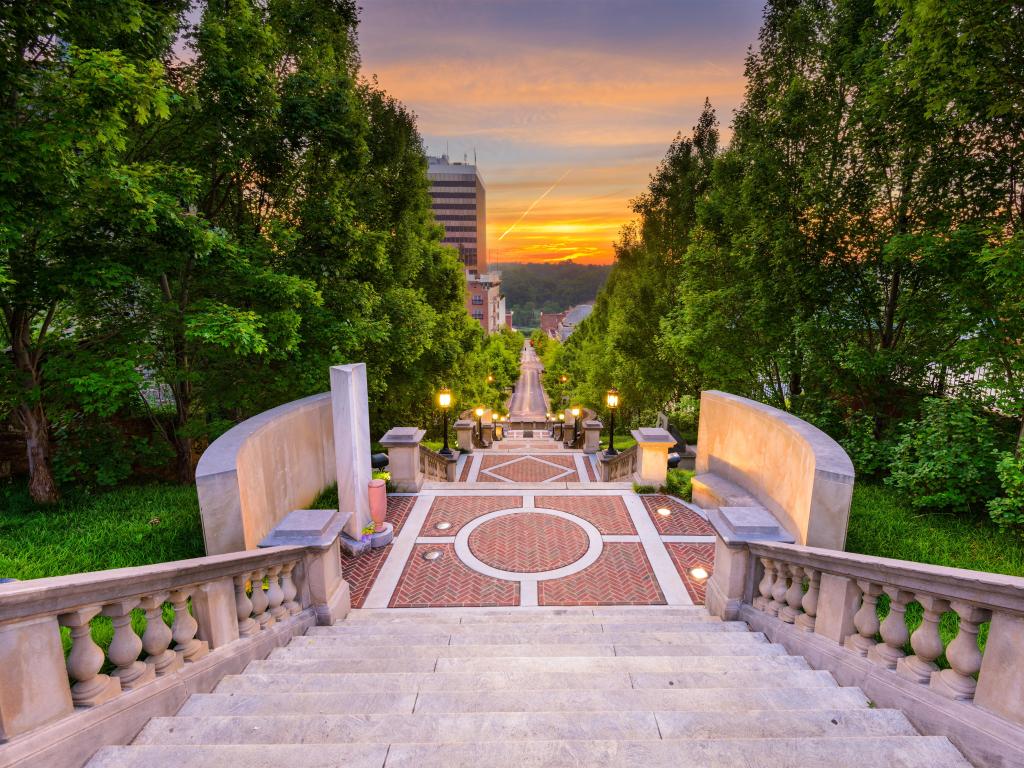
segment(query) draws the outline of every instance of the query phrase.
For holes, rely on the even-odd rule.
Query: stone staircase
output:
[[[601,608],[521,609],[356,610],[335,626],[313,628],[264,660],[251,662],[243,674],[225,677],[213,693],[192,695],[175,717],[154,717],[130,746],[103,748],[89,763],[90,768],[179,768],[199,766],[214,768],[440,767],[533,766],[754,767],[871,766],[937,768],[969,765],[945,738],[920,736],[900,711],[875,709],[857,688],[840,688],[828,672],[816,671],[740,623],[712,619],[703,608]]]

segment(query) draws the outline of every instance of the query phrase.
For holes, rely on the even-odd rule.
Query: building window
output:
[[[483,305],[484,301],[483,297],[479,295],[472,295],[472,304],[477,305]]]
[[[484,320],[484,313],[480,310],[474,310],[472,313],[472,317],[477,320]]]

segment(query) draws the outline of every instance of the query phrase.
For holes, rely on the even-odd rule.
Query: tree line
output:
[[[462,268],[431,214],[424,150],[412,112],[360,73],[355,0],[39,0],[0,8],[0,290],[4,355],[0,357],[0,410],[25,436],[32,498],[54,502],[62,482],[114,484],[149,466],[188,483],[201,447],[235,423],[271,406],[327,388],[328,366],[353,361],[367,363],[373,431],[429,420],[436,390],[446,382],[467,403],[498,396],[487,373],[497,367],[509,378],[507,345],[490,343],[465,311]]]
[[[554,313],[564,311],[576,305],[593,301],[606,280],[611,267],[603,265],[581,265],[570,261],[552,264],[538,263],[504,263],[500,265],[503,292],[518,328],[539,328],[539,313]]]
[[[924,507],[975,508],[1003,492],[1003,508],[989,510],[1002,522],[1024,524],[1024,37],[1024,15],[1019,4],[990,0],[770,0],[758,40],[745,62],[746,94],[723,147],[717,115],[708,103],[690,135],[678,135],[633,207],[636,219],[620,233],[614,267],[592,313],[559,351],[556,364],[573,382],[574,396],[595,407],[611,384],[621,389],[624,412],[647,421],[661,408],[692,422],[700,390],[718,388],[757,399],[807,418],[843,442],[863,476],[884,476],[911,491]]]

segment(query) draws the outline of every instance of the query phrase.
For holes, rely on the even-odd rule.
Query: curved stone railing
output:
[[[445,457],[425,446],[420,445],[418,454],[420,470],[425,479],[431,481],[439,481],[444,482],[449,480],[449,467],[451,463]]]
[[[822,431],[792,415],[758,402],[718,391],[706,391],[702,393],[693,497],[696,504],[706,508],[762,506],[769,510],[789,532],[797,543],[840,550],[844,548],[854,480],[853,465],[843,448]]]
[[[78,768],[101,746],[128,743],[152,716],[174,714],[190,693],[210,691],[224,675],[240,672],[250,660],[265,658],[274,647],[283,646],[314,623],[329,624],[345,616],[349,605],[349,590],[341,575],[338,535],[342,523],[340,519],[315,546],[285,546],[138,567],[25,581],[0,586],[0,765]],[[110,620],[114,632],[106,650],[93,641],[93,625],[101,616]],[[69,629],[71,649],[65,658],[61,627]]]
[[[901,709],[925,733],[948,736],[976,765],[1024,765],[1024,578],[958,569],[769,541],[737,541],[730,531],[717,530],[714,572],[707,586],[707,607],[721,618],[742,620],[818,668],[831,671],[841,685],[857,685],[876,705]],[[956,634],[946,643],[939,628],[944,616],[953,614],[947,624]],[[979,630],[988,625],[984,649],[978,646]],[[910,606],[922,619],[908,624],[907,615]],[[880,598],[889,604],[881,620]]]
[[[321,491],[337,481],[331,393],[327,392],[293,401],[264,412],[239,424],[214,441],[203,454],[197,466],[196,478],[206,553],[215,554],[252,549],[291,511],[308,507]]]
[[[600,455],[601,482],[632,481],[637,470],[638,454],[638,449],[636,445],[609,458],[604,453]]]

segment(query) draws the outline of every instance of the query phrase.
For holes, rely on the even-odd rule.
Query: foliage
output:
[[[994,494],[997,486],[991,458],[996,449],[996,435],[989,421],[970,404],[959,400],[930,398],[923,401],[921,417],[904,425],[892,453],[891,475],[885,479],[887,483],[907,493],[914,507],[928,509],[950,509],[961,511],[971,509]]]
[[[602,265],[582,265],[569,261],[554,264],[538,263],[502,263],[500,267],[503,291],[517,327],[526,329],[539,327],[540,312],[549,313],[561,312],[579,304],[592,302],[607,279],[610,267]]]
[[[894,447],[891,440],[878,437],[876,433],[878,426],[873,418],[861,411],[850,415],[844,425],[846,435],[838,440],[853,462],[858,477],[876,477],[889,469]]]
[[[1002,528],[1024,532],[1024,456],[1016,456],[1009,452],[1004,452],[996,466],[996,472],[1001,484],[1003,496],[988,501],[988,511],[994,522]]]
[[[668,494],[687,501],[692,501],[692,480],[695,473],[689,470],[677,469],[669,469],[667,473],[664,492]]]
[[[651,485],[642,485],[637,483],[633,483],[633,489],[634,493],[639,494],[651,494],[655,493],[657,489]]]

